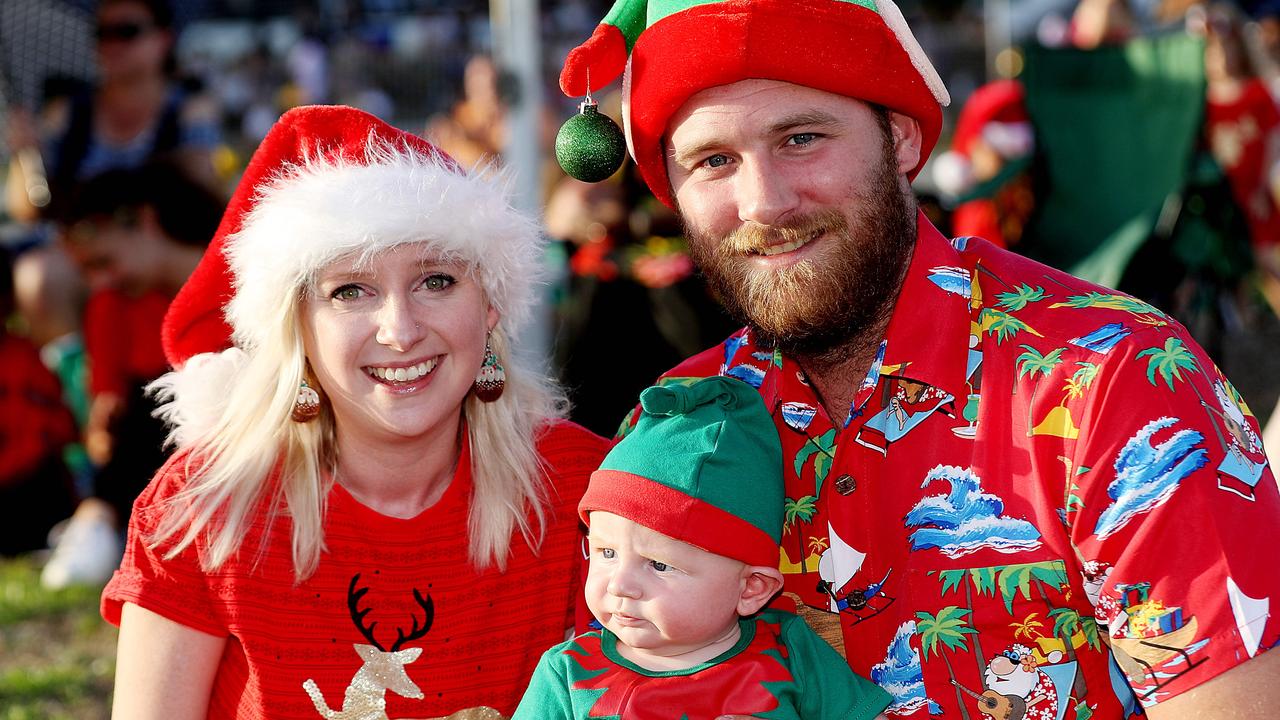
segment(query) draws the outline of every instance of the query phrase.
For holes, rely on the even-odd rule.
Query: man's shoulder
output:
[[[660,384],[673,382],[683,378],[701,378],[719,375],[729,359],[744,348],[749,348],[751,343],[748,330],[742,327],[724,340],[688,358],[669,370],[663,373],[659,380]]]
[[[1144,342],[1152,335],[1171,334],[1190,339],[1185,329],[1171,316],[1149,303],[1117,290],[1096,284],[976,238],[952,240],[975,274],[981,293],[978,323],[981,332],[1001,345],[1016,333],[1015,349],[1023,343],[1065,345],[1104,355],[1116,346]]]

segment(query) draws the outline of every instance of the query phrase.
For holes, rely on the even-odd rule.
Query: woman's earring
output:
[[[300,386],[290,415],[295,422],[304,423],[310,422],[319,416],[321,410],[319,394],[303,380]]]
[[[505,387],[505,371],[491,347],[490,342],[486,338],[486,345],[481,367],[474,383],[473,389],[477,398],[484,402],[494,402],[503,394]]]

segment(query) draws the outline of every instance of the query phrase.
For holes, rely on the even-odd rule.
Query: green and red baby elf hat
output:
[[[725,377],[708,377],[687,385],[654,386],[643,391],[640,400],[642,412],[634,429],[610,451],[592,478],[577,509],[586,523],[592,511],[608,511],[690,545],[752,565],[777,566],[783,521],[784,501],[781,446],[774,423],[758,392],[742,381]]]
[[[691,96],[702,90],[747,79],[774,79],[872,102],[914,118],[924,134],[920,162],[909,175],[914,179],[935,145],[942,126],[941,108],[951,103],[947,90],[893,0],[618,0],[588,40],[568,54],[560,77],[560,89],[573,98],[603,87],[624,73],[622,118],[629,150],[649,188],[662,203],[674,208],[663,151],[668,122]]]

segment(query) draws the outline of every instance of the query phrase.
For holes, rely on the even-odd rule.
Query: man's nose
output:
[[[415,309],[409,299],[392,296],[387,298],[379,309],[377,319],[378,327],[376,337],[378,343],[400,352],[408,351],[425,336],[425,332],[415,314]]]
[[[739,220],[769,226],[779,224],[796,208],[798,197],[788,179],[778,171],[776,167],[765,158],[744,158],[735,176],[735,188]]]

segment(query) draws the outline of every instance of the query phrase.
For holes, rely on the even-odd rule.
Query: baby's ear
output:
[[[744,579],[742,593],[738,605],[738,613],[742,616],[748,616],[757,612],[769,602],[783,586],[783,577],[778,567],[746,565],[743,570]]]

